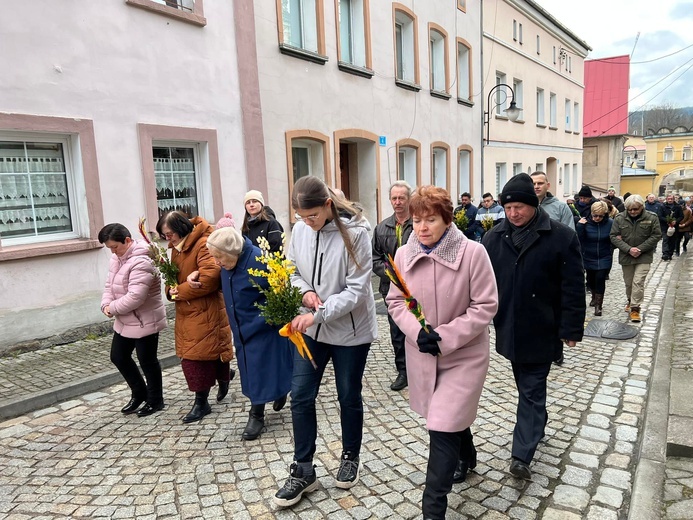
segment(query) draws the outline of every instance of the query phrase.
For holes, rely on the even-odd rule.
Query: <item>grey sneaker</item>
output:
[[[275,504],[281,507],[288,507],[297,503],[301,500],[303,493],[311,492],[317,489],[318,485],[315,471],[310,475],[304,477],[300,467],[296,463],[292,463],[290,467],[290,474],[288,479],[283,486],[275,495],[274,500]]]
[[[359,480],[360,467],[359,456],[354,456],[352,452],[347,451],[342,454],[341,462],[336,477],[336,487],[343,489],[348,489],[357,484]]]

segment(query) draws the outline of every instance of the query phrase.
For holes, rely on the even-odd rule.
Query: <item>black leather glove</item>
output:
[[[419,332],[417,340],[417,344],[421,353],[428,353],[435,357],[441,353],[438,343],[441,339],[438,333],[429,325],[430,332],[428,332],[422,328]]]

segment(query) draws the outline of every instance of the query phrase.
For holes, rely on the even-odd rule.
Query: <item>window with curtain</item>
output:
[[[4,239],[26,238],[73,232],[73,217],[71,208],[70,173],[67,167],[63,142],[45,142],[11,141],[0,141],[0,235]]]
[[[198,192],[194,148],[190,147],[177,147],[153,146],[153,156],[157,196],[158,212],[160,216],[170,211],[178,210],[184,213],[189,217],[199,216]]]

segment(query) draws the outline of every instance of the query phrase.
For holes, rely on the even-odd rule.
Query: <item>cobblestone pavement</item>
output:
[[[292,435],[289,409],[267,413],[267,431],[255,442],[240,441],[250,405],[234,380],[229,396],[198,424],[183,425],[180,420],[193,403],[178,366],[164,372],[166,410],[146,418],[123,416],[117,411],[130,397],[123,383],[0,424],[0,518],[152,518],[314,519],[419,518],[428,442],[424,422],[409,410],[406,390],[398,394],[388,390],[394,372],[385,316],[379,316],[380,340],[373,344],[364,380],[365,419],[361,482],[349,491],[336,488],[334,478],[341,450],[333,374],[328,370],[318,402],[319,437],[316,460],[320,488],[291,509],[276,509],[271,498],[285,479],[292,459]],[[564,366],[553,368],[549,380],[549,419],[547,435],[536,453],[531,482],[517,481],[507,473],[517,397],[509,364],[494,352],[477,419],[473,427],[480,463],[464,484],[455,485],[449,497],[448,518],[519,519],[625,519],[627,515],[659,317],[671,270],[682,258],[669,263],[655,261],[650,274],[640,334],[631,341],[611,342],[589,338],[567,353]],[[32,377],[30,368],[39,362],[41,352],[19,355],[13,362],[0,361],[3,392],[11,391],[14,380],[45,384],[63,379],[75,367],[66,361]],[[666,492],[672,514],[689,497],[690,481],[684,472],[693,470],[685,461],[671,461]],[[604,317],[626,322],[625,299],[620,267],[615,264],[607,289]],[[93,348],[106,349],[107,337],[85,345],[84,359],[89,360]],[[30,360],[18,368],[19,358]]]

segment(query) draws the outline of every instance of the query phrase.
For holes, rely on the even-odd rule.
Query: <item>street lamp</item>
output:
[[[514,89],[506,84],[496,84],[489,92],[487,99],[487,109],[484,113],[484,123],[486,126],[486,144],[489,144],[490,140],[490,117],[491,111],[506,101],[508,97],[508,91],[510,92],[511,98],[509,107],[503,111],[510,121],[516,121],[520,114],[521,109],[516,106]],[[500,89],[505,94],[505,98],[491,106],[491,98],[494,92]]]
[[[636,148],[632,145],[627,145],[623,147],[622,154],[622,159],[621,164],[622,162],[622,169],[624,165],[623,155],[624,155],[627,148],[632,148],[634,151],[634,157],[635,161],[633,162],[637,165],[637,161],[638,157],[637,148]]]

